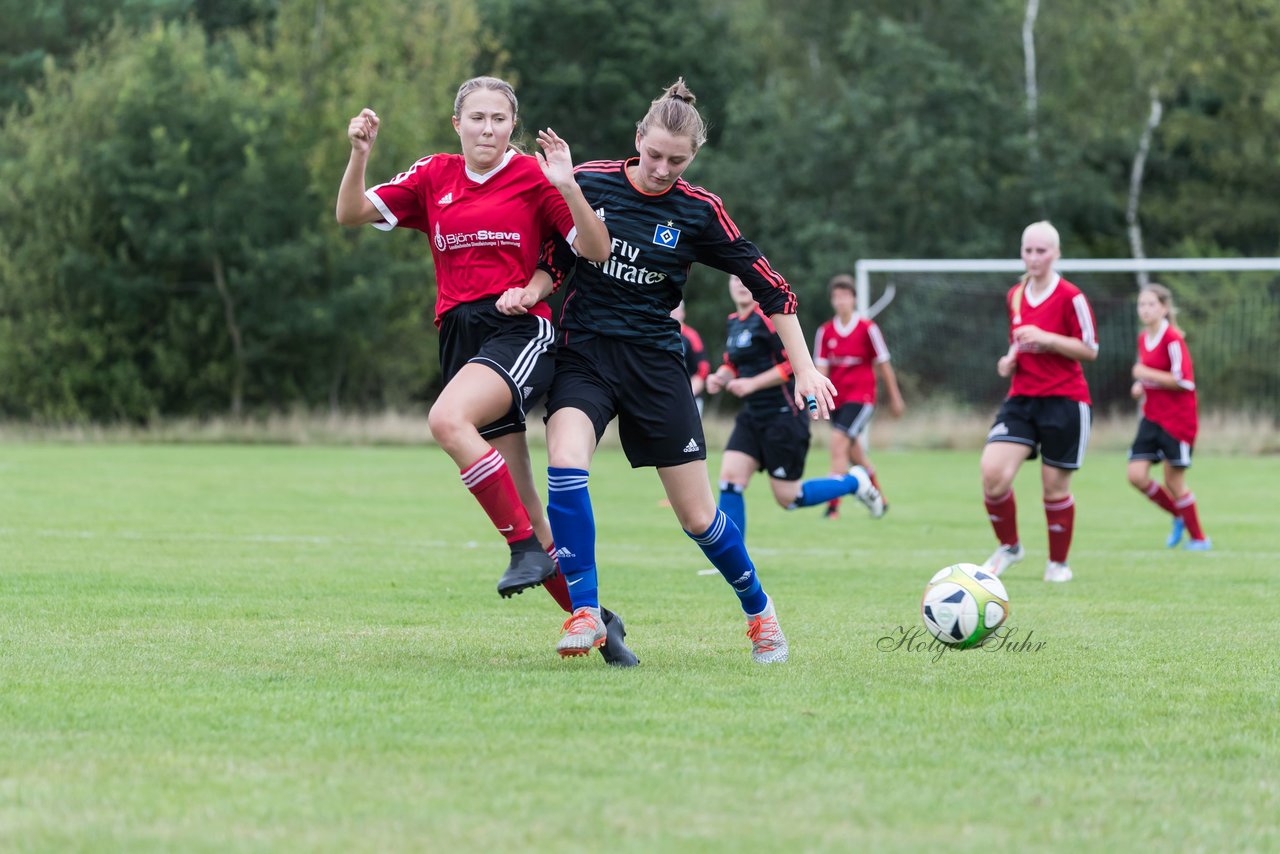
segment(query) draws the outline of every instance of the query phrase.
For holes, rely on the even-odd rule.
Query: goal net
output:
[[[1094,310],[1100,349],[1097,361],[1084,365],[1096,413],[1133,412],[1131,369],[1136,357],[1138,273],[1170,287],[1193,359],[1201,412],[1241,413],[1270,420],[1280,413],[1280,258],[1206,259],[1061,259],[1055,268],[1084,291]],[[949,406],[992,412],[1008,391],[1008,380],[996,376],[995,362],[1008,348],[1004,295],[1025,269],[1019,260],[866,260],[856,262],[859,309],[881,325],[903,390],[918,402],[943,402]]]

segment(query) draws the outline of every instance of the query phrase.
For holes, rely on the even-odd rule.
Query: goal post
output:
[[[1272,418],[1280,411],[1280,258],[1214,258],[1080,259],[1062,258],[1054,267],[1083,290],[1094,311],[1100,348],[1098,360],[1084,365],[1096,411],[1133,411],[1129,390],[1139,328],[1136,312],[1137,272],[1171,287],[1193,358],[1202,410],[1254,413]],[[1025,269],[1020,259],[862,259],[854,267],[859,311],[881,325],[903,388],[920,400],[945,400],[963,407],[990,409],[1007,393],[1008,380],[997,377],[994,364],[1007,348],[1006,292]]]

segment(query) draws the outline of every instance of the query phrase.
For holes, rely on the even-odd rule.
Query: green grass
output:
[[[1075,482],[1078,510],[1071,585],[1043,584],[1044,534],[1036,466],[1025,467],[1017,485],[1028,559],[1006,578],[1018,636],[1044,644],[1036,651],[882,651],[879,639],[919,625],[918,596],[935,569],[955,561],[981,561],[994,545],[978,496],[977,454],[941,452],[878,455],[892,511],[878,523],[848,504],[840,521],[776,509],[759,479],[749,494],[749,542],[791,642],[791,662],[771,669],[752,664],[736,599],[677,528],[652,471],[632,472],[615,450],[600,453],[593,478],[604,601],[625,616],[642,667],[615,672],[596,657],[562,662],[552,652],[562,617],[540,590],[504,602],[493,592],[504,550],[437,449],[0,444],[0,849],[20,851],[511,850],[1152,850],[1280,849],[1280,709],[1277,704],[1280,621],[1274,458],[1200,457],[1190,477],[1217,550],[1201,555],[1163,549],[1167,519],[1125,483],[1122,456],[1095,453]]]

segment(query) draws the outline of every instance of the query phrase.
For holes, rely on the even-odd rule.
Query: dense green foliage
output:
[[[346,156],[345,121],[366,104],[385,119],[369,178],[382,181],[426,152],[456,148],[447,119],[456,83],[476,73],[501,73],[517,82],[528,127],[553,126],[571,141],[577,159],[626,156],[647,103],[678,75],[685,75],[713,126],[710,141],[686,176],[722,195],[736,221],[798,289],[808,327],[825,315],[824,281],[859,258],[1011,256],[1024,223],[1047,216],[1060,226],[1067,255],[1126,256],[1130,172],[1154,94],[1164,111],[1151,143],[1138,211],[1147,255],[1272,255],[1280,251],[1274,189],[1280,182],[1280,9],[1266,0],[1130,0],[1101,7],[1079,0],[1045,3],[1036,22],[1038,106],[1032,135],[1025,94],[1022,2],[704,0],[625,5],[601,0],[429,0],[392,4],[283,0],[22,3],[0,0],[7,26],[0,38],[0,105],[8,108],[0,134],[0,415],[55,420],[128,419],[303,407],[374,408],[429,398],[437,375],[430,254],[420,235],[343,231],[333,223],[333,200]],[[719,276],[699,270],[693,277],[689,317],[715,343],[726,302]],[[1239,384],[1246,394],[1252,375],[1274,384],[1274,366],[1249,365]],[[1246,334],[1275,343],[1275,327],[1260,318]],[[1192,287],[1179,295],[1194,310],[1199,296]]]
[[[785,514],[758,480],[749,492],[749,540],[792,647],[789,663],[766,669],[752,663],[737,600],[678,527],[651,471],[631,471],[620,451],[601,452],[592,467],[603,599],[625,617],[640,667],[614,672],[598,658],[559,660],[552,649],[564,616],[541,590],[503,601],[493,591],[505,550],[443,452],[418,449],[10,444],[0,448],[6,487],[0,490],[0,842],[3,851],[363,852],[444,851],[1273,851],[1280,847],[1280,745],[1274,663],[1280,648],[1280,586],[1275,584],[1274,491],[1280,460],[1199,456],[1191,477],[1216,552],[1166,551],[1167,517],[1125,483],[1122,454],[1092,454],[1074,482],[1078,508],[1071,584],[1041,582],[1045,537],[1037,465],[1019,474],[1028,559],[1005,575],[1015,635],[1007,648],[951,653],[896,641],[920,625],[919,595],[937,567],[985,557],[993,543],[979,498],[976,452],[876,455],[894,509],[877,523],[854,507],[830,523],[816,509]],[[815,451],[809,470],[826,471],[825,454]]]

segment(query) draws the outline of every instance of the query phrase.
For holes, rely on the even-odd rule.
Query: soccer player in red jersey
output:
[[[1171,549],[1180,543],[1185,532],[1191,534],[1185,549],[1205,552],[1213,547],[1200,524],[1195,497],[1185,484],[1186,471],[1191,465],[1192,451],[1198,428],[1197,398],[1192,359],[1181,331],[1176,324],[1176,310],[1170,289],[1153,282],[1142,287],[1137,300],[1137,312],[1143,327],[1137,342],[1137,360],[1133,368],[1132,396],[1142,402],[1142,417],[1129,454],[1128,477],[1131,484],[1173,517],[1173,527],[1166,544]],[[1163,460],[1164,486],[1150,478],[1151,464]]]
[[[989,432],[981,460],[984,500],[989,518],[1000,545],[983,566],[997,576],[1025,556],[1018,534],[1013,482],[1022,462],[1041,456],[1043,497],[1048,532],[1049,554],[1044,580],[1063,583],[1073,578],[1067,560],[1074,524],[1074,502],[1070,489],[1071,474],[1082,465],[1091,425],[1091,401],[1081,362],[1096,360],[1098,347],[1092,311],[1082,291],[1053,270],[1060,253],[1058,231],[1043,220],[1027,227],[1022,234],[1021,256],[1027,272],[1006,296],[1011,347],[996,363],[999,376],[1012,377],[1011,388]]]
[[[679,325],[669,314],[681,300],[691,264],[699,262],[741,277],[773,324],[791,356],[796,404],[818,419],[833,409],[832,386],[813,366],[790,286],[755,245],[743,237],[718,196],[681,178],[706,139],[706,125],[694,104],[695,99],[681,78],[654,101],[636,129],[636,158],[583,163],[575,170],[586,197],[610,229],[611,255],[604,263],[568,258],[559,241],[546,274],[498,302],[514,311],[545,296],[555,276],[567,274],[554,381],[548,400],[548,512],[558,546],[569,553],[560,558],[575,609],[556,648],[561,656],[582,655],[606,639],[598,602],[595,520],[588,487],[592,457],[609,422],[618,419],[620,441],[632,467],[655,467],[680,525],[731,586],[746,617],[753,659],[763,665],[785,662],[789,651],[771,599],[766,595],[737,525],[717,507],[707,474],[705,434],[685,372]]]
[[[518,317],[497,310],[497,297],[530,281],[543,245],[552,235],[561,236],[580,256],[600,262],[609,256],[609,232],[584,197],[575,178],[568,144],[549,129],[539,132],[537,157],[524,155],[510,145],[519,105],[510,84],[490,76],[465,81],[456,93],[452,123],[461,141],[462,154],[440,153],[423,157],[390,181],[366,189],[365,170],[381,119],[368,107],[349,121],[350,157],[339,190],[336,211],[340,225],[371,224],[382,231],[404,226],[430,236],[437,283],[436,324],[440,331],[440,360],[445,386],[427,416],[433,437],[458,465],[462,479],[510,546],[511,558],[497,589],[504,598],[544,583],[563,608],[570,602],[552,552],[552,535],[534,484],[525,433],[525,414],[551,384],[553,332],[549,307],[542,301]]]
[[[850,275],[840,274],[830,280],[828,290],[835,317],[822,325],[815,336],[814,363],[822,373],[831,379],[837,390],[838,409],[832,414],[830,448],[832,477],[844,476],[851,464],[863,468],[878,492],[883,495],[874,467],[860,438],[868,427],[876,407],[877,393],[877,374],[885,386],[891,414],[896,418],[903,414],[905,407],[890,360],[890,354],[877,324],[856,314],[856,283]],[[840,502],[838,498],[830,501],[825,515],[829,518],[837,517]]]

